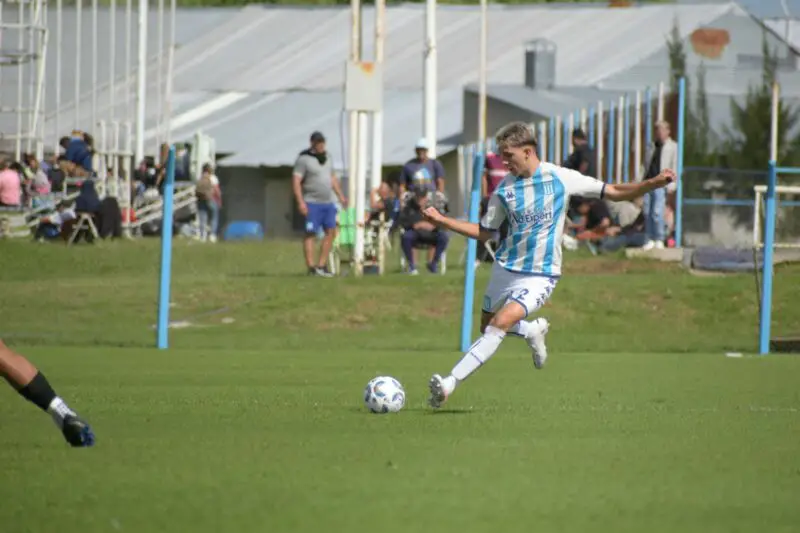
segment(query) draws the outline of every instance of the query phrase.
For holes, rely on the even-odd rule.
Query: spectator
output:
[[[575,129],[572,133],[572,137],[573,151],[563,167],[578,171],[586,176],[596,177],[596,160],[593,150],[589,147],[586,133],[581,129]]]
[[[93,152],[91,146],[86,142],[84,133],[74,129],[71,137],[61,137],[60,144],[65,151],[65,156],[67,160],[75,164],[73,175],[77,177],[89,176],[92,171],[92,162]],[[89,136],[90,141],[92,136]]]
[[[52,162],[47,170],[47,177],[51,185],[51,191],[57,191],[62,190],[64,186],[65,174],[64,170],[61,167],[60,160],[65,156],[59,156],[57,157],[53,157]]]
[[[419,189],[427,191],[437,191],[444,193],[445,188],[444,177],[444,170],[439,160],[428,158],[429,148],[428,141],[424,138],[420,138],[415,147],[416,157],[408,161],[402,168],[400,179],[400,197],[402,199],[407,191],[411,191],[415,189]]]
[[[310,137],[310,147],[299,154],[293,170],[293,191],[299,213],[305,218],[304,255],[309,274],[325,277],[333,277],[327,266],[327,261],[336,233],[337,208],[335,202],[337,196],[342,206],[347,206],[347,200],[342,193],[339,181],[333,171],[332,162],[326,151],[326,140],[322,133],[314,131]],[[321,229],[324,233],[318,261],[314,261],[314,240]]]
[[[490,196],[508,173],[508,171],[500,155],[490,151],[486,155],[482,178],[481,191],[482,197],[480,205],[480,217],[482,218],[486,213]],[[479,240],[476,261],[476,267],[480,265],[482,261],[490,261],[492,258],[488,251],[485,242]],[[499,240],[502,240],[502,236],[505,232],[505,227],[501,227]]]
[[[199,228],[201,241],[205,241],[216,242],[219,219],[219,214],[222,204],[222,195],[218,178],[214,173],[210,163],[203,166],[201,178],[197,181],[196,190]],[[210,231],[208,228],[210,221]]]
[[[400,211],[399,201],[396,196],[391,186],[386,182],[382,182],[379,186],[371,192],[370,199],[370,214],[369,221],[376,221],[380,219],[380,215],[384,214],[384,221],[394,223],[398,218]]]
[[[0,207],[16,207],[18,208],[22,206],[22,188],[21,177],[9,164],[8,160],[0,156]]]
[[[677,168],[677,144],[670,138],[670,124],[665,121],[658,121],[655,126],[655,139],[652,145],[648,146],[645,155],[645,165],[642,169],[640,175],[642,180],[647,180],[656,177],[662,169]],[[665,234],[666,230],[665,215],[666,198],[667,190],[663,189],[658,189],[646,194],[643,198],[643,208],[647,240],[644,249],[664,249]],[[667,189],[674,190],[674,183]]]
[[[29,193],[32,199],[32,207],[37,207],[41,204],[42,198],[51,193],[51,184],[46,173],[41,167],[36,157],[32,154],[26,154],[24,157],[26,166],[28,171],[26,174],[29,182]]]
[[[427,266],[429,271],[435,274],[438,270],[440,260],[447,247],[449,240],[448,234],[424,219],[422,212],[429,204],[434,193],[420,189],[416,189],[406,203],[400,217],[400,223],[404,229],[401,242],[403,252],[407,261],[409,274],[418,275],[415,259],[414,249],[421,245],[426,245],[430,246]]]
[[[88,213],[96,216],[100,211],[101,206],[101,202],[95,187],[94,180],[88,179],[81,182],[80,191],[75,202],[75,211],[78,213]]]
[[[76,214],[70,207],[70,202],[65,200],[57,204],[56,213],[41,218],[35,233],[34,239],[38,241],[52,240],[62,235],[62,229],[66,223],[76,219]]]
[[[581,198],[576,209],[584,218],[575,228],[578,232],[576,236],[577,240],[590,243],[590,249],[594,250],[593,246],[598,246],[601,252],[609,252],[626,247],[642,247],[646,241],[644,234],[644,218],[632,202],[619,202],[623,205],[615,206],[620,218],[615,218],[609,208],[612,203],[601,200],[593,200]]]

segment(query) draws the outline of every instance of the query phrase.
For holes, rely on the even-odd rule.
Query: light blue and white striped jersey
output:
[[[561,244],[570,196],[602,198],[605,184],[597,179],[586,176],[578,172],[549,163],[542,162],[532,178],[520,178],[509,174],[491,195],[485,215],[481,221],[481,227],[490,230],[497,230],[507,219],[509,226],[507,236],[499,245],[495,255],[496,262],[507,270],[518,273],[555,277],[561,274],[562,249]]]

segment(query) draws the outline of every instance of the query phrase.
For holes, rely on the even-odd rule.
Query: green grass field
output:
[[[186,326],[171,331],[171,350],[155,351],[158,242],[143,241],[67,247],[0,241],[0,336],[39,365],[61,395],[90,420],[99,438],[95,449],[73,450],[65,445],[49,420],[7,387],[0,388],[0,532],[216,532],[351,531],[367,527],[385,533],[433,530],[440,532],[537,531],[552,532],[779,532],[800,531],[800,359],[794,356],[725,358],[726,351],[754,352],[756,343],[756,298],[752,275],[696,276],[664,263],[566,255],[565,275],[544,313],[551,321],[548,368],[534,371],[525,343],[510,337],[489,364],[460,388],[442,412],[432,412],[424,405],[429,374],[448,371],[456,360],[463,273],[452,250],[448,275],[324,280],[303,276],[298,243],[200,245],[178,241],[175,245],[172,318]],[[774,310],[776,332],[800,334],[800,267],[788,266],[777,271]],[[361,404],[364,384],[377,374],[392,374],[405,385],[409,402],[401,414],[371,416]],[[488,278],[488,269],[479,270],[477,302]]]

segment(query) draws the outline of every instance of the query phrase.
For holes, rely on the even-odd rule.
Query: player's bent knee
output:
[[[518,322],[525,319],[527,315],[527,312],[524,306],[514,301],[512,301],[507,304],[497,313],[492,318],[489,324],[494,327],[502,330],[507,331]]]

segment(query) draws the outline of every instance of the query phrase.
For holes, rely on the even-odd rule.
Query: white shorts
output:
[[[549,298],[557,284],[558,278],[537,275],[523,274],[508,271],[498,264],[494,263],[489,284],[485,292],[482,310],[489,313],[495,313],[509,301],[514,301],[520,304],[526,311],[526,317],[540,309]]]

